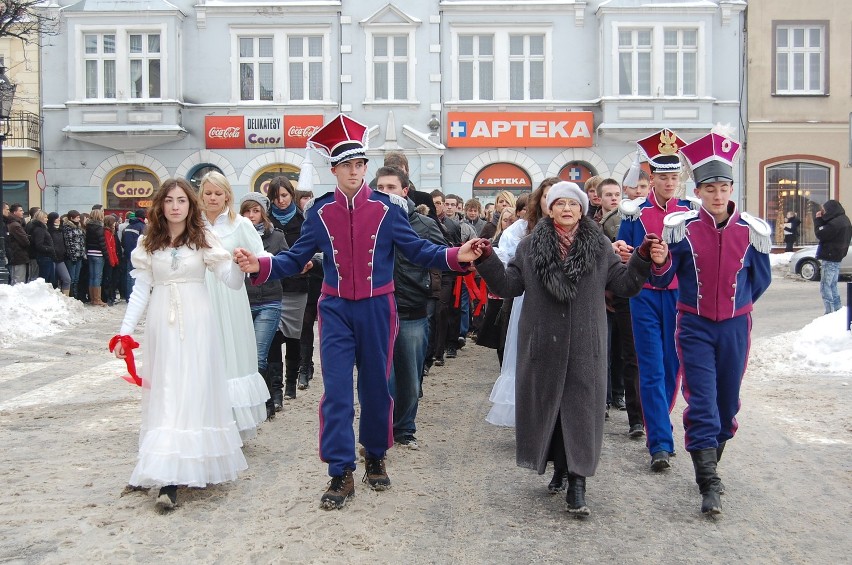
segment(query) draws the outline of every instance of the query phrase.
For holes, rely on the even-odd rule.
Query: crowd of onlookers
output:
[[[11,284],[27,283],[39,278],[59,289],[64,294],[94,306],[113,306],[116,300],[128,300],[132,287],[130,256],[145,228],[146,209],[127,212],[123,220],[112,214],[105,214],[102,205],[96,205],[86,214],[73,209],[62,215],[56,212],[47,213],[36,206],[27,211],[19,204],[8,204],[3,202],[3,220],[6,225],[6,255]]]

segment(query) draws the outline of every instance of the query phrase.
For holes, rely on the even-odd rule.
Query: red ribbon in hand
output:
[[[120,342],[123,348],[125,355],[125,360],[129,376],[122,376],[123,379],[130,383],[142,387],[142,379],[137,375],[134,355],[132,350],[139,347],[139,343],[135,342],[131,336],[127,335],[116,335],[109,341],[109,351],[113,352],[117,344]]]

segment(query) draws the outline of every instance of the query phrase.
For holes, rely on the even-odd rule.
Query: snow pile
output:
[[[777,268],[786,267],[789,263],[794,252],[785,252],[783,253],[773,253],[769,254],[770,264],[771,268]]]
[[[86,322],[87,317],[83,303],[63,295],[42,279],[25,284],[9,285],[0,285],[0,310],[3,322],[0,326],[0,348],[7,348],[20,341],[51,335],[73,326]]]
[[[764,377],[771,380],[774,376],[786,374],[812,374],[824,376],[852,377],[852,333],[846,331],[847,311],[845,307],[836,312],[819,317],[800,330],[769,338],[753,345],[749,367],[749,375],[753,374],[753,369],[758,369]]]

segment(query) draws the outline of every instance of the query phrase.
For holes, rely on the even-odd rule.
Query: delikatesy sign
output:
[[[593,112],[578,112],[448,112],[447,117],[449,125],[448,147],[589,147],[593,145]]]

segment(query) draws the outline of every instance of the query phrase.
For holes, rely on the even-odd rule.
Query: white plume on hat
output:
[[[554,202],[562,198],[569,198],[578,201],[581,205],[583,215],[587,214],[589,205],[588,197],[584,191],[575,183],[567,181],[562,181],[553,185],[548,192],[546,202],[547,206],[547,210],[550,210]]]

